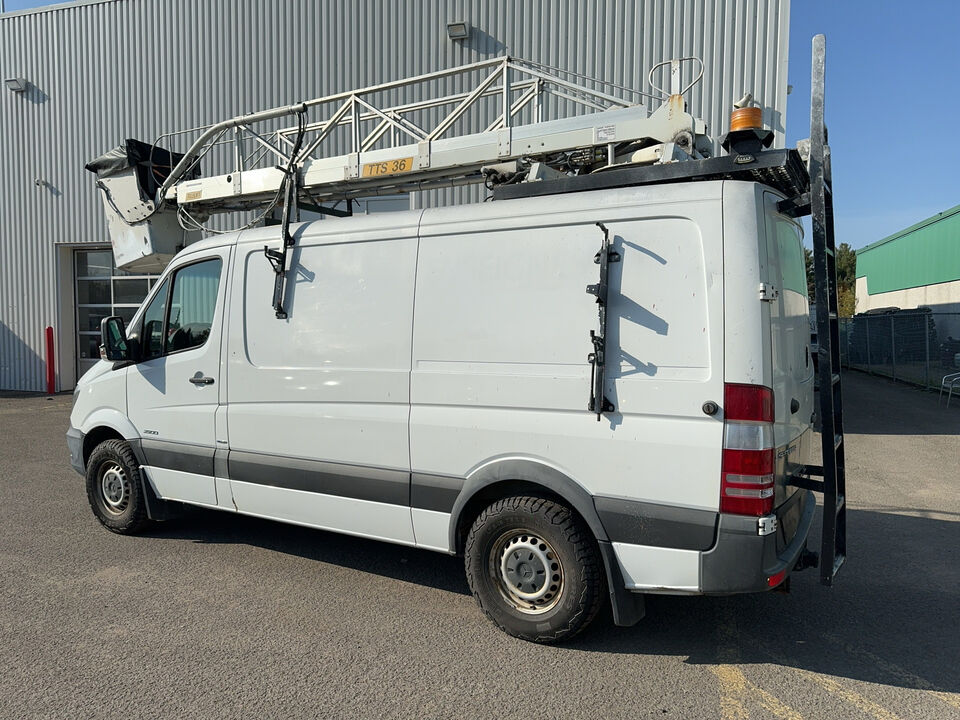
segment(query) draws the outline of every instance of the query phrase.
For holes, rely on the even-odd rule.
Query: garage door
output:
[[[117,269],[114,264],[112,251],[108,248],[76,250],[74,254],[75,295],[77,338],[77,369],[79,377],[99,360],[100,323],[103,318],[114,315],[122,317],[128,323],[158,276],[132,273]]]

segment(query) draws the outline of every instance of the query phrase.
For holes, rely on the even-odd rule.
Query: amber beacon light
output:
[[[744,107],[735,109],[731,112],[730,119],[730,132],[751,129],[762,129],[762,108],[758,107]]]

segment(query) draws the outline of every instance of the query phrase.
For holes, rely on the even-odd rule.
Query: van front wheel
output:
[[[139,465],[128,443],[112,438],[95,447],[87,462],[86,485],[89,504],[100,523],[113,532],[121,534],[133,534],[143,529],[149,522],[142,490],[140,470]]]
[[[554,501],[537,497],[511,497],[497,501],[480,513],[469,532],[465,547],[465,562],[467,578],[474,596],[484,613],[505,632],[528,641],[550,643],[571,637],[585,628],[597,614],[605,593],[605,578],[596,542],[588,527],[568,508]]]

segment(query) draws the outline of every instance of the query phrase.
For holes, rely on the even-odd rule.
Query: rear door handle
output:
[[[189,379],[190,382],[196,385],[210,385],[214,383],[214,378],[206,376],[204,376],[199,372]]]

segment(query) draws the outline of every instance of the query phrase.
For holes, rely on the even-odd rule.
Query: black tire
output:
[[[149,524],[143,490],[140,467],[129,445],[121,440],[112,439],[103,442],[94,449],[87,462],[86,485],[88,500],[95,516],[104,527],[117,534],[136,534]]]
[[[508,497],[497,501],[480,513],[469,532],[465,546],[465,564],[468,583],[480,608],[496,625],[509,634],[524,640],[541,643],[551,643],[570,638],[585,628],[596,616],[606,594],[606,580],[595,538],[582,520],[568,508],[554,501],[538,497]]]

